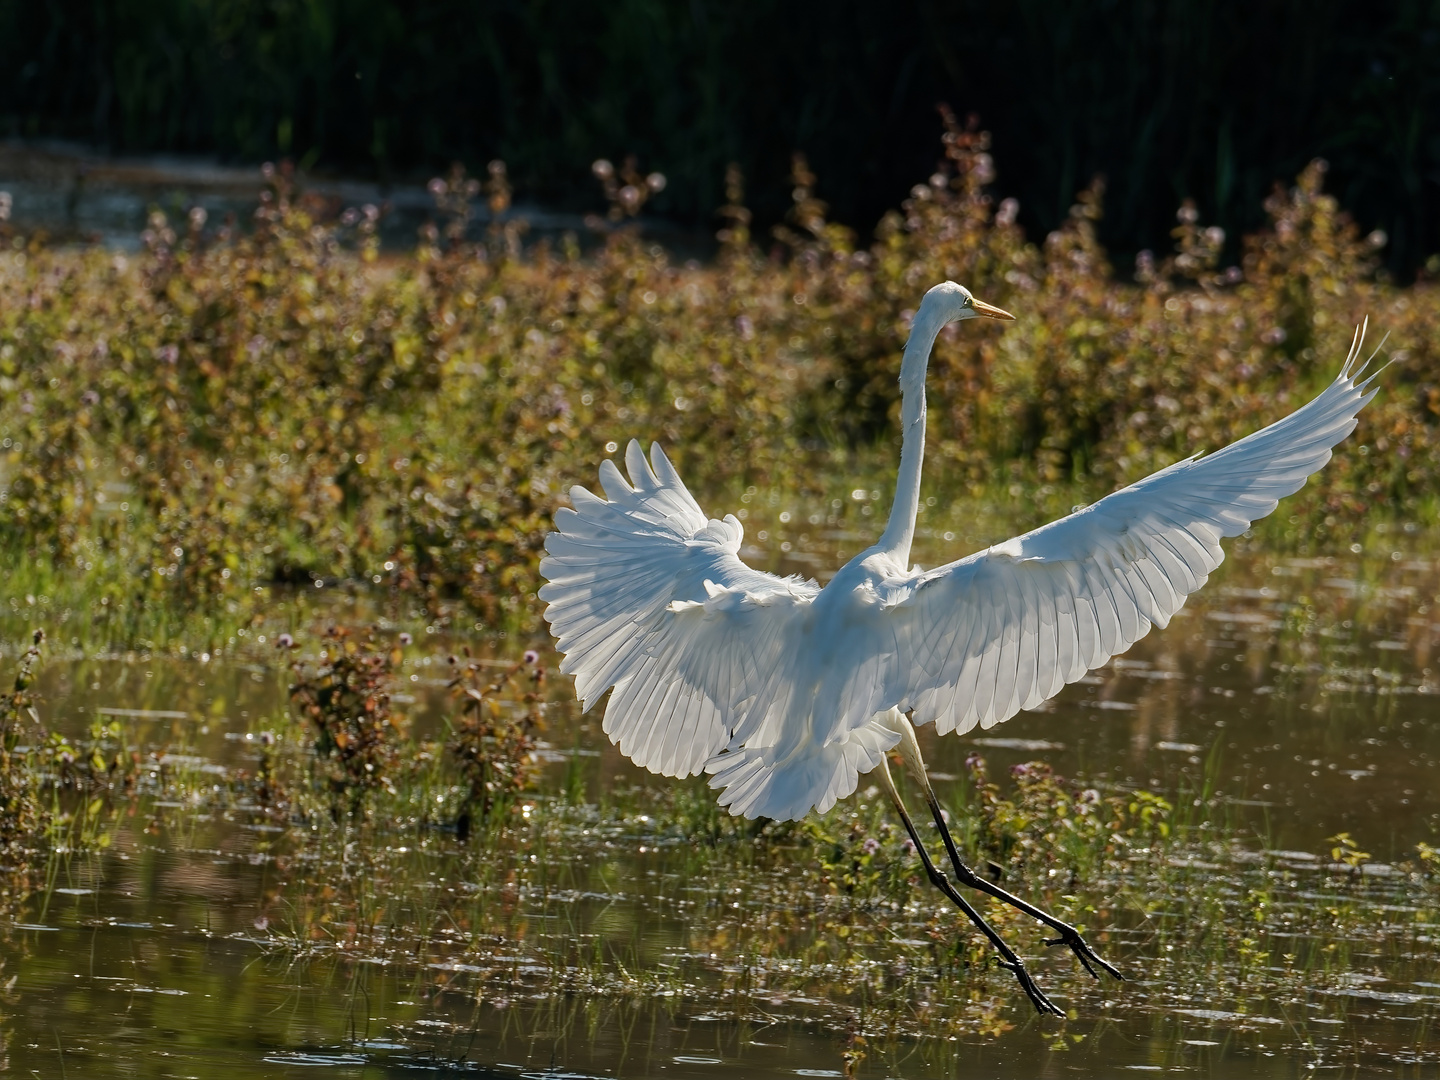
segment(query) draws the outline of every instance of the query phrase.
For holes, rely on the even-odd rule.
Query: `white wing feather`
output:
[[[736,725],[776,681],[769,677],[785,646],[788,623],[819,592],[815,583],[753,571],[737,557],[744,530],[734,516],[708,520],[656,443],[649,464],[636,441],[626,449],[629,483],[608,459],[599,468],[606,499],[577,486],[570,493],[574,509],[560,509],[539,570],[547,580],[539,594],[563,658],[561,672],[575,676],[577,693],[586,711],[612,686],[603,728],[625,755],[647,769],[668,776],[692,776],[727,743]]]
[[[831,584],[846,591],[822,597],[815,583],[755,572],[737,558],[743,531],[737,519],[708,520],[657,445],[648,464],[636,442],[626,449],[629,483],[608,460],[599,470],[606,498],[573,488],[574,510],[560,510],[541,567],[546,614],[586,710],[612,687],[603,729],[637,765],[674,777],[710,771],[722,805],[748,817],[797,818],[846,796],[895,740],[894,731],[875,720],[892,706],[943,732],[992,726],[1045,700],[1167,621],[1223,561],[1220,539],[1241,533],[1326,463],[1375,391],[1356,369],[1360,333],[1336,381],[1301,410],[1209,456],[1180,462],[1061,520],[934,571],[902,574],[858,555]]]
[[[1356,427],[1356,414],[1377,391],[1355,370],[1360,334],[1339,376],[1323,393],[1291,415],[1207,457],[1184,460],[1067,517],[965,559],[895,582],[886,614],[895,662],[888,673],[887,697],[918,724],[934,721],[940,733],[992,726],[1051,697],[1063,687],[1127,649],[1156,625],[1162,627],[1223,560],[1220,538],[1236,536],[1274,510],[1279,499],[1296,491],[1331,458],[1331,448]]]

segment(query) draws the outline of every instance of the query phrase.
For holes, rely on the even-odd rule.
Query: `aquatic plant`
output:
[[[7,863],[24,862],[23,852],[41,826],[36,790],[36,776],[26,743],[33,747],[41,728],[31,689],[45,634],[42,630],[34,630],[29,648],[20,657],[13,688],[0,697],[0,857]]]
[[[63,788],[77,788],[93,793],[133,787],[140,770],[140,756],[138,751],[126,745],[126,727],[118,720],[98,717],[90,722],[86,738],[72,739],[57,731],[49,732],[39,750],[40,760],[56,785]]]
[[[460,669],[448,683],[458,706],[450,722],[450,733],[444,748],[458,765],[466,787],[456,825],[457,835],[463,841],[469,838],[475,816],[484,821],[498,809],[505,808],[531,783],[537,770],[534,755],[536,737],[546,729],[542,714],[546,672],[536,652],[528,650],[521,662],[504,668],[498,678],[486,677],[466,649],[464,663],[451,656],[451,662]],[[516,695],[515,690],[521,681],[529,685]]]
[[[972,752],[966,761],[972,810],[978,812],[973,828],[974,838],[990,860],[991,876],[1002,877],[1008,870],[1062,867],[1071,878],[1093,873],[1108,860],[1127,857],[1131,848],[1146,849],[1170,836],[1171,803],[1159,795],[1147,790],[1105,794],[1060,776],[1044,761],[1028,762],[1012,766],[1013,794],[1003,794],[999,785],[990,778],[984,757]]]
[[[353,815],[362,811],[366,795],[378,789],[393,790],[390,773],[397,756],[399,734],[405,719],[391,708],[392,673],[403,657],[401,644],[385,647],[376,641],[373,630],[360,635],[338,625],[326,631],[318,659],[299,658],[291,662],[296,678],[289,691],[296,710],[314,730],[315,769],[332,795],[332,813],[339,814],[343,808]]]

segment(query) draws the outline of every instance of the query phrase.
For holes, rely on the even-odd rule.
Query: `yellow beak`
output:
[[[1015,316],[1004,310],[977,299],[972,299],[972,308],[978,316],[1005,321],[1015,321]]]

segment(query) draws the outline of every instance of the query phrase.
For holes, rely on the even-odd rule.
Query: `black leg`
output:
[[[1113,966],[1098,956],[1075,928],[1049,914],[975,873],[961,858],[945,820],[943,811],[927,777],[925,785],[927,800],[958,880],[962,884],[985,893],[1044,923],[1060,935],[1054,939],[1046,939],[1047,946],[1065,945],[1070,948],[1090,975],[1098,981],[1099,975],[1093,965],[1097,965],[1118,980],[1124,981],[1124,976]]]
[[[1118,980],[1124,981],[1124,976],[1114,967],[1099,957],[1075,928],[1010,893],[1006,890],[976,874],[961,858],[945,820],[944,814],[930,782],[909,716],[892,709],[887,717],[887,725],[901,737],[896,749],[923,790],[959,882],[989,895],[1044,923],[1060,935],[1046,941],[1047,946],[1065,945],[1070,948],[1090,975],[1098,980],[1097,966]]]
[[[987,938],[1001,955],[1000,965],[1012,972],[1038,1012],[1061,1017],[1065,1015],[1038,987],[1020,959],[998,934],[955,888],[948,878],[940,872],[929,855],[892,779],[886,762],[882,759],[879,771],[886,788],[922,861],[930,881],[956,905]]]

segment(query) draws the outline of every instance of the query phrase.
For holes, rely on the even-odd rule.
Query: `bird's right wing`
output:
[[[957,562],[912,577],[898,588],[886,613],[896,656],[888,696],[917,723],[935,722],[940,732],[991,726],[1038,704],[1131,645],[1156,625],[1163,626],[1223,560],[1220,538],[1235,536],[1275,509],[1278,499],[1297,491],[1331,457],[1331,448],[1355,428],[1357,414],[1376,392],[1356,368],[1360,334],[1338,378],[1319,396],[1289,416],[1209,456],[1184,460],[1069,516]]]
[[[776,664],[786,647],[790,621],[819,593],[815,583],[754,571],[737,557],[744,530],[735,518],[708,520],[660,448],[653,443],[650,463],[634,440],[626,450],[629,483],[609,459],[599,468],[606,499],[577,486],[570,493],[574,509],[559,509],[539,570],[547,582],[538,593],[563,657],[560,671],[575,676],[577,693],[587,711],[612,686],[603,728],[625,755],[647,769],[668,776],[693,776],[723,747],[747,710],[768,707]]]

